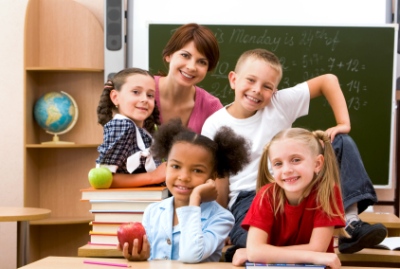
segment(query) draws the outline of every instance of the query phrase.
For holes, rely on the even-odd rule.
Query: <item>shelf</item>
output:
[[[46,72],[101,72],[105,71],[103,69],[93,68],[89,68],[71,67],[25,67],[26,71]]]
[[[101,144],[28,144],[27,143],[26,148],[44,149],[59,148],[66,148],[64,149],[72,148],[70,149],[77,148],[96,148]]]
[[[30,222],[30,225],[53,225],[72,224],[83,224],[85,223],[89,225],[90,222],[93,221],[93,217],[89,217],[83,216],[85,217],[52,217],[45,219],[41,220],[33,221]]]

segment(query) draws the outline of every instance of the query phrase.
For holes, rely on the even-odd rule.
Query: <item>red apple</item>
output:
[[[121,249],[123,249],[123,246],[125,242],[129,242],[129,253],[131,254],[133,246],[133,243],[134,239],[138,239],[138,251],[140,254],[142,246],[143,238],[143,237],[146,233],[144,226],[139,222],[131,222],[129,223],[121,224],[117,232],[117,235]]]

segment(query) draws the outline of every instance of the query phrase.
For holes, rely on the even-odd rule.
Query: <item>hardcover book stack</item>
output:
[[[163,186],[157,186],[155,187],[123,188],[97,189],[91,188],[81,189],[81,200],[90,202],[91,206],[90,212],[94,215],[94,220],[90,222],[91,227],[90,236],[90,244],[107,245],[118,245],[117,230],[121,224],[131,222],[141,222],[145,208],[150,204],[161,200],[168,197],[168,189]]]

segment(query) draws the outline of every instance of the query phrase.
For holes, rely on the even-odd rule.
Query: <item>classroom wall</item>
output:
[[[24,55],[24,32],[25,14],[28,0],[1,0],[2,6],[0,10],[0,35],[2,38],[2,43],[0,47],[0,78],[1,84],[0,91],[2,96],[0,99],[0,107],[2,111],[0,114],[0,172],[0,206],[23,206],[23,130],[24,100],[23,96],[24,88],[23,63]],[[0,222],[0,267],[3,269],[16,269],[17,249],[16,237],[17,230],[15,222]],[[74,0],[90,8],[103,25],[103,0]]]

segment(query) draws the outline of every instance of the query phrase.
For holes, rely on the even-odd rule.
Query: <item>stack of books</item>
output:
[[[94,220],[89,223],[92,227],[90,233],[90,244],[109,245],[118,245],[117,230],[121,224],[131,222],[141,222],[144,211],[149,204],[156,202],[168,197],[168,189],[163,186],[157,186],[155,187],[123,188],[97,189],[91,188],[81,189],[81,200],[90,202],[91,206],[90,212],[94,215]]]

